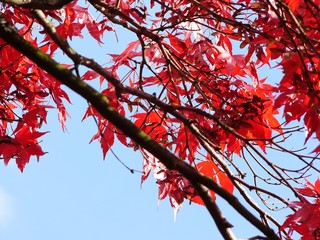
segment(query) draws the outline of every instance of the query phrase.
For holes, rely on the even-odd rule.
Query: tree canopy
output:
[[[0,0],[1,9],[0,20],[0,155],[5,164],[14,159],[22,172],[31,157],[41,158],[45,153],[41,146],[41,137],[48,132],[41,131],[42,124],[47,124],[47,111],[56,111],[63,130],[68,117],[66,102],[72,101],[62,86],[66,86],[88,101],[88,109],[83,109],[84,119],[93,118],[97,127],[97,132],[93,134],[92,141],[99,141],[105,158],[116,140],[125,147],[140,151],[143,158],[141,179],[142,183],[153,173],[159,188],[159,201],[168,197],[176,214],[184,201],[204,205],[210,213],[224,239],[236,239],[231,229],[237,225],[225,218],[216,201],[218,197],[223,199],[268,239],[291,239],[294,234],[299,234],[303,240],[320,239],[320,180],[319,176],[320,130],[320,0],[267,0],[261,1],[239,0],[152,0],[148,1],[130,0],[89,0],[85,2],[66,0]],[[121,52],[104,52],[107,62],[98,62],[91,56],[81,55],[73,46],[74,39],[80,38],[86,48],[86,39],[91,38],[102,48],[106,44],[104,36],[117,38],[120,31],[130,32],[133,37]],[[289,208],[292,212],[284,222],[279,222],[274,215],[275,210]],[[63,52],[64,58],[56,57]]]

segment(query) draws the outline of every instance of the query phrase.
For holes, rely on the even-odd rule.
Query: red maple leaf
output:
[[[199,172],[210,178],[215,182],[219,182],[219,183],[223,188],[231,193],[233,192],[234,187],[231,181],[225,173],[212,161],[205,160],[196,164],[196,168],[197,168]],[[203,200],[198,196],[191,198],[191,202],[192,201],[199,204],[204,205],[204,204]],[[211,190],[210,193],[212,198],[215,199],[216,197],[214,191]]]
[[[310,203],[307,199],[300,195],[301,202],[293,202],[289,205],[295,209],[296,209],[296,212],[288,216],[283,224],[280,229],[280,231],[289,228],[289,234],[291,234],[295,231],[302,235],[301,240],[311,240],[318,239],[317,236],[319,237],[320,221],[319,222],[320,216],[320,178],[315,181],[315,184],[313,184],[308,181],[304,188],[298,188],[297,191],[301,194],[306,196],[315,198],[314,203]]]
[[[36,156],[39,161],[39,156],[43,156],[45,153],[40,146],[38,142],[38,138],[39,138],[47,132],[39,132],[24,124],[18,131],[14,133],[14,137],[5,136],[0,138],[0,153],[3,157],[5,164],[9,164],[8,163],[10,159],[15,158],[18,168],[22,171],[27,163],[29,162],[31,156]]]

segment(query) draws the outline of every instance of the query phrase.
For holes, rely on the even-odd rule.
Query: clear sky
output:
[[[173,211],[167,199],[158,204],[157,187],[152,176],[140,187],[140,173],[132,174],[116,160],[114,156],[109,152],[104,162],[101,149],[98,142],[88,143],[97,130],[93,118],[81,122],[87,106],[86,102],[69,91],[73,105],[66,104],[70,117],[67,122],[67,131],[63,132],[57,118],[57,114],[54,110],[48,113],[48,124],[41,131],[51,131],[43,137],[41,145],[44,151],[49,152],[41,158],[39,163],[33,158],[22,173],[17,168],[14,159],[6,166],[0,163],[0,240],[81,240],[92,239],[96,240],[109,239],[191,239],[195,238],[210,239],[218,239],[218,233],[212,220],[204,207],[195,205],[189,206],[187,202],[180,211],[175,222]],[[133,38],[122,30],[117,32],[118,41],[113,33],[106,34],[104,39],[105,45],[98,45],[86,34],[83,40],[75,38],[71,45],[81,53],[96,60],[100,63],[107,63],[107,53],[121,52],[128,42]],[[141,170],[142,164],[142,157],[131,150],[115,145],[113,149],[119,158],[132,168]],[[57,55],[55,59],[62,61],[62,56]]]
[[[34,159],[26,166],[25,171],[21,174],[13,161],[6,167],[0,164],[0,239],[13,240],[67,240],[74,239],[79,240],[92,239],[96,240],[109,239],[151,239],[155,240],[172,239],[221,239],[211,218],[205,208],[194,204],[190,205],[186,202],[178,214],[174,224],[173,210],[167,200],[161,201],[158,207],[157,192],[157,186],[152,176],[140,187],[140,173],[132,174],[126,169],[109,153],[106,160],[102,160],[101,150],[97,142],[88,144],[95,130],[93,119],[81,123],[85,102],[72,94],[74,104],[68,108],[72,119],[68,120],[67,132],[63,133],[54,113],[49,115],[50,128],[51,132],[43,137],[43,149],[49,152],[38,162]],[[141,169],[141,156],[130,150],[114,146],[114,150],[119,158],[124,161],[132,168]],[[241,222],[246,220],[236,217],[233,212],[229,212],[229,219],[236,226],[235,230],[239,237],[253,236]]]

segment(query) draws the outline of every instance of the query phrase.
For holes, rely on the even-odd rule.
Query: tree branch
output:
[[[281,240],[272,229],[264,224],[241,204],[237,198],[209,178],[199,173],[192,167],[172,153],[163,147],[148,135],[137,127],[129,120],[117,112],[109,103],[107,97],[103,95],[74,75],[72,71],[59,64],[49,56],[33,46],[33,45],[21,37],[15,27],[10,24],[0,15],[0,37],[17,50],[36,63],[38,66],[46,71],[62,83],[91,103],[94,108],[107,120],[138,144],[156,157],[169,169],[176,170],[188,179],[194,184],[200,186],[202,185],[212,190],[224,199],[254,226],[266,235],[269,239],[276,240]]]
[[[214,199],[210,196],[209,189],[202,185],[197,183],[193,183],[194,186],[197,192],[202,199],[215,222],[215,223],[221,234],[224,238],[226,240],[234,240],[238,239],[236,238],[231,230],[232,226],[226,219],[223,215],[219,208]]]
[[[60,9],[67,4],[73,1],[74,0],[0,0],[0,2],[14,6],[18,6],[23,8],[32,9],[51,10]]]

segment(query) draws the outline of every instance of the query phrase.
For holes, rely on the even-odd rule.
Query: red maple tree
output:
[[[159,186],[159,200],[168,197],[176,213],[185,200],[206,206],[224,239],[236,239],[232,231],[232,225],[224,216],[216,201],[218,196],[225,200],[246,219],[269,239],[290,239],[295,231],[305,240],[320,239],[320,197],[319,162],[320,144],[320,0],[265,0],[261,1],[241,0],[151,0],[146,2],[135,0],[89,0],[85,3],[69,0],[0,0],[1,9],[0,18],[0,155],[6,164],[14,159],[22,172],[32,156],[39,158],[45,154],[40,145],[40,137],[47,133],[41,131],[42,124],[47,124],[46,116],[49,109],[56,109],[64,130],[68,114],[64,102],[72,102],[61,86],[65,85],[88,101],[88,109],[84,111],[84,118],[94,118],[98,130],[91,139],[100,141],[104,158],[116,140],[126,147],[141,151],[143,158],[142,183],[153,172]],[[117,36],[118,31],[126,31],[133,36],[122,51],[109,53],[110,62],[99,63],[88,56],[81,55],[71,47],[75,38],[92,38],[97,44],[104,45],[103,35],[112,32]],[[282,224],[272,214],[276,208],[290,208],[293,212]],[[291,139],[299,139],[304,135],[303,148],[291,143]],[[69,60],[58,64],[55,56],[61,53]],[[88,84],[97,81],[101,91],[94,89]],[[283,74],[278,75],[264,74],[275,70]],[[280,203],[275,207],[270,198]],[[315,180],[314,185],[306,177]],[[314,198],[311,202],[305,197]]]

